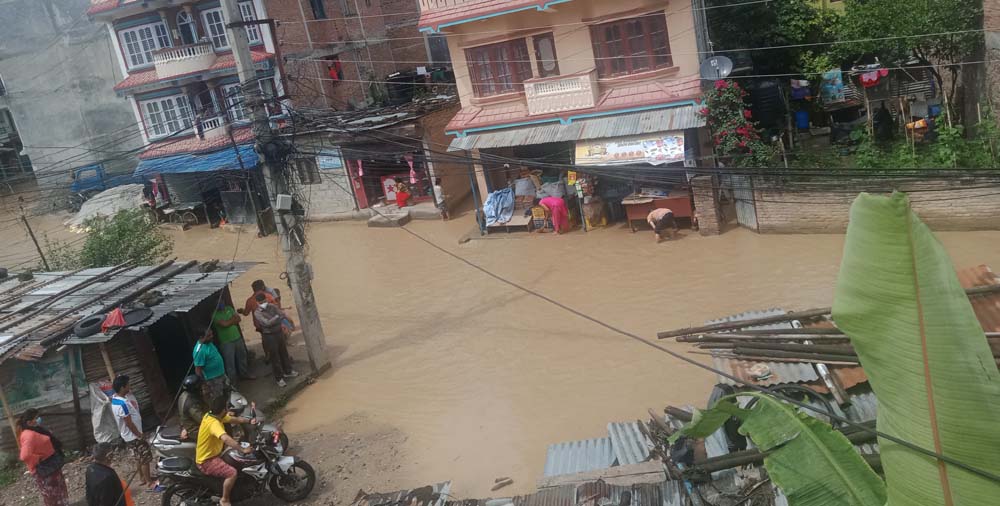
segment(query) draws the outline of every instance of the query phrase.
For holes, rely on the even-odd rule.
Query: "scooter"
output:
[[[243,395],[233,390],[230,394],[229,408],[233,415],[249,419],[256,419],[258,423],[257,428],[250,424],[245,424],[237,426],[227,425],[227,431],[235,440],[249,442],[252,435],[258,432],[278,434],[283,449],[287,450],[289,443],[287,435],[272,424],[264,423],[263,416],[258,413],[254,403],[250,403]],[[186,439],[181,439],[181,427],[159,426],[154,434],[151,445],[159,460],[174,457],[182,457],[193,459],[195,455],[196,437],[191,435]]]
[[[271,433],[262,430],[258,434],[253,444],[243,443],[244,448],[251,447],[255,450],[247,455],[233,449],[223,452],[220,458],[237,470],[237,480],[233,490],[231,500],[236,503],[265,495],[268,488],[277,497],[287,502],[302,501],[310,494],[315,485],[316,477],[314,469],[306,462],[297,457],[285,455],[280,440],[280,431]],[[162,497],[162,506],[213,506],[222,494],[223,480],[204,475],[189,457],[172,457],[161,460],[157,465],[160,481],[168,486]]]

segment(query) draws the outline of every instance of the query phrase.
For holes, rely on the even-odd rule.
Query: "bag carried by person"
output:
[[[54,452],[52,455],[40,461],[37,465],[35,471],[36,475],[43,478],[51,475],[59,471],[65,465],[66,461],[62,449],[62,444],[49,430],[36,426],[24,428],[27,430],[31,430],[35,432],[46,436],[50,439]]]

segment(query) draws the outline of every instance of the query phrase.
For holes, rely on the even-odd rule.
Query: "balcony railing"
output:
[[[525,93],[527,101],[529,115],[542,115],[595,107],[599,92],[596,69],[569,75],[540,78],[536,78],[524,81]]]
[[[159,78],[168,78],[208,70],[216,61],[216,56],[213,46],[210,42],[203,42],[184,46],[161,49],[153,54],[153,58]]]
[[[438,9],[450,8],[462,6],[466,4],[473,3],[479,0],[419,0],[421,12],[425,12]]]
[[[223,137],[227,135],[226,128],[228,121],[225,116],[217,116],[201,120],[201,129],[204,140],[213,139],[219,137]]]

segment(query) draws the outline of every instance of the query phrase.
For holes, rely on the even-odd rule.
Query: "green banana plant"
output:
[[[850,338],[879,401],[877,428],[882,432],[995,475],[1000,474],[1000,375],[982,330],[943,246],[911,209],[907,195],[874,196],[863,193],[854,201],[833,306],[834,323]],[[707,412],[699,412],[692,422],[675,436],[707,437],[732,415],[742,419],[741,431],[768,453],[764,463],[774,483],[785,492],[792,506],[858,505],[871,506],[964,506],[1000,504],[1000,483],[879,437],[885,483],[871,470],[843,435],[790,405],[763,394],[748,393],[760,399],[750,411],[737,408],[728,398]]]
[[[911,209],[907,195],[897,192],[890,197],[861,194],[853,205],[833,307],[833,318],[838,327],[849,336],[879,402],[877,425],[880,431],[993,474],[1000,474],[1000,375],[981,326],[956,275],[952,261],[936,237]],[[979,505],[1000,504],[1000,483],[880,438],[879,442],[890,506]]]

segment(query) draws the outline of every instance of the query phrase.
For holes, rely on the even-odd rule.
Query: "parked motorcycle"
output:
[[[235,440],[248,443],[256,432],[278,434],[283,451],[289,449],[289,441],[287,435],[272,424],[264,423],[263,416],[258,413],[254,404],[249,402],[243,395],[233,390],[230,395],[229,408],[237,416],[250,419],[256,419],[258,424],[255,428],[252,424],[234,425],[227,425],[227,431]],[[152,447],[158,458],[183,457],[191,459],[195,457],[196,438],[191,436],[187,439],[181,439],[181,427],[175,427],[161,426],[156,429],[152,441]]]
[[[280,440],[280,431],[271,433],[261,430],[252,445],[254,451],[248,454],[232,449],[223,452],[221,458],[237,470],[237,480],[233,490],[231,500],[236,503],[263,496],[269,488],[273,495],[287,502],[302,501],[310,494],[315,485],[316,477],[314,469],[306,462],[297,457],[285,455]],[[172,457],[161,460],[157,466],[161,483],[168,485],[162,496],[162,506],[213,506],[221,496],[223,480],[207,476],[200,472],[192,459],[184,457]]]

